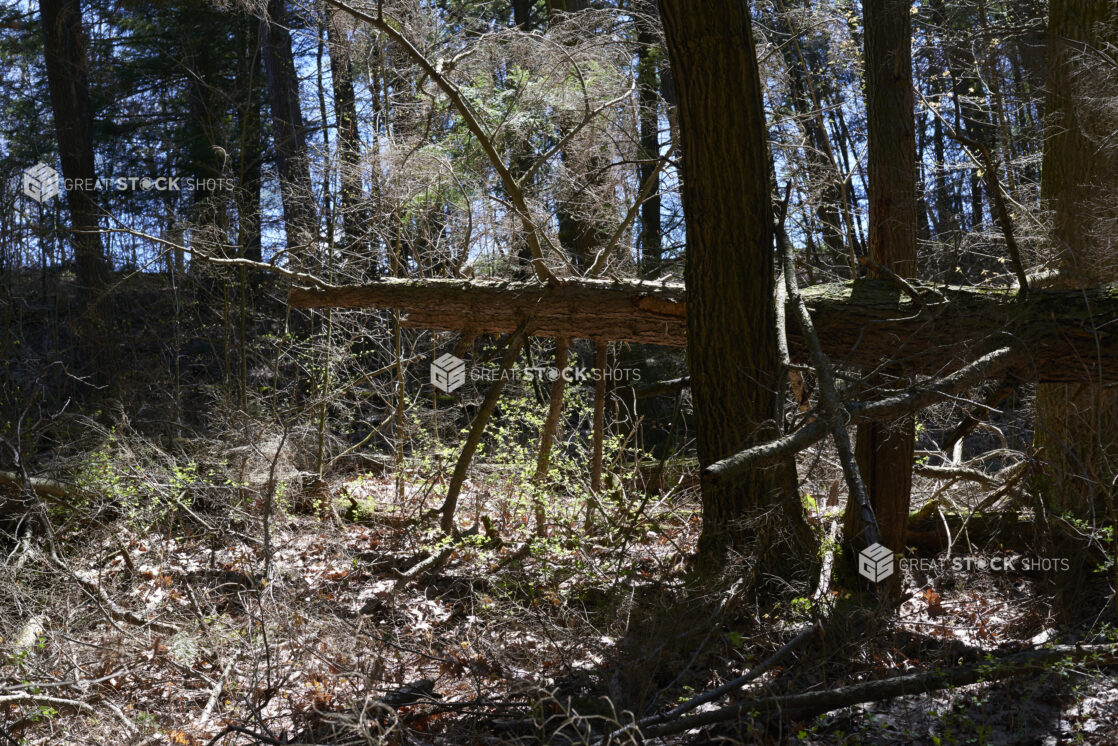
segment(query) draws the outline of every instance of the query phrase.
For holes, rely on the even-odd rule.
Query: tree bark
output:
[[[213,51],[228,43],[228,35],[220,24],[226,18],[209,8],[198,8],[193,13],[198,21],[197,29],[186,35],[183,61],[187,74],[187,115],[179,145],[185,149],[187,174],[195,182],[190,194],[190,239],[191,254],[216,254],[227,240],[229,195],[213,187],[214,180],[227,176],[228,156],[221,148],[224,143],[223,130],[226,111],[223,100],[225,93],[218,93],[223,87],[224,62]],[[191,270],[195,271],[203,265],[191,262]]]
[[[262,117],[264,84],[259,41],[259,24],[249,16],[239,23],[237,38],[239,46],[237,77],[237,91],[240,97],[237,107],[237,127],[239,138],[236,191],[237,227],[237,238],[239,250],[243,257],[251,261],[262,262],[262,234],[260,218],[261,196],[261,173],[263,157],[263,128]]]
[[[512,0],[513,18],[514,25],[524,31],[531,31],[531,13],[533,0]]]
[[[864,0],[863,11],[865,34],[867,128],[868,140],[868,217],[870,258],[903,278],[915,277],[917,223],[915,130],[911,48],[911,0]],[[914,419],[910,415],[893,422],[871,422],[858,426],[856,455],[881,532],[881,542],[891,548],[903,548],[905,522],[909,511],[914,442]],[[853,540],[857,527],[854,501],[848,502],[846,539]],[[898,574],[892,582],[899,583]]]
[[[648,197],[640,206],[639,252],[642,274],[646,277],[655,277],[660,273],[663,257],[661,218],[661,203],[659,179],[659,93],[658,56],[655,49],[656,39],[653,27],[657,5],[651,0],[643,0],[639,8],[642,14],[638,19],[637,54],[639,136],[641,161],[638,169],[638,183],[643,187],[652,183]]]
[[[267,16],[261,20],[260,40],[273,122],[273,137],[288,246],[299,253],[291,258],[297,266],[305,267],[310,245],[317,233],[304,128],[299,96],[298,78],[294,64],[291,37],[286,27],[287,21],[285,0],[268,0]]]
[[[346,249],[367,257],[369,253],[363,234],[369,221],[368,213],[362,208],[363,196],[361,169],[361,149],[349,43],[339,11],[328,7],[326,13],[329,38],[329,53],[340,164],[341,207],[343,215]]]
[[[101,241],[95,183],[96,179],[85,38],[79,0],[41,0],[40,7],[47,75],[63,177],[72,187],[65,193],[73,229],[72,237],[78,281],[87,295],[104,284],[108,277],[108,266]]]
[[[1111,103],[1118,95],[1118,70],[1097,51],[1118,41],[1118,10],[1110,0],[1053,0],[1049,5],[1047,111],[1042,168],[1042,200],[1051,215],[1053,245],[1059,258],[1062,285],[1087,288],[1118,279],[1118,267],[1113,254],[1113,229],[1118,216],[1118,147],[1112,142],[1118,120]],[[1081,516],[1093,515],[1095,498],[1108,495],[1118,471],[1118,393],[1086,381],[1072,386],[1039,386],[1036,395],[1035,447],[1047,465],[1034,483],[1054,512],[1069,510]]]
[[[765,117],[748,6],[739,0],[659,0],[676,87],[682,151],[682,194],[688,243],[685,268],[688,298],[686,317],[698,457],[701,466],[776,436],[780,409],[779,364],[775,325],[772,209],[765,142]],[[703,527],[699,545],[700,565],[707,570],[720,569],[729,551],[739,552],[755,564],[753,572],[787,579],[805,573],[815,552],[797,492],[794,461],[790,458],[772,467],[752,470],[738,481],[718,484],[704,477],[702,484]]]
[[[903,294],[890,280],[869,280],[813,286],[801,290],[826,354],[837,367],[849,369],[871,369],[888,360],[904,375],[936,375],[974,360],[984,352],[1016,338],[1029,354],[1005,372],[1020,381],[1079,383],[1093,381],[1118,382],[1118,284],[1086,290],[1033,290],[1026,301],[1018,303],[1016,290],[952,287],[935,290],[945,298],[922,307]],[[405,312],[405,327],[490,334],[510,333],[530,314],[533,318],[533,336],[605,339],[680,347],[687,345],[686,313],[683,286],[677,284],[599,280],[568,280],[562,285],[494,281],[385,279],[372,284],[321,289],[294,288],[288,299],[294,308],[397,308]],[[789,347],[794,359],[806,359],[798,325],[788,326]],[[731,361],[744,360],[752,343],[737,345]]]

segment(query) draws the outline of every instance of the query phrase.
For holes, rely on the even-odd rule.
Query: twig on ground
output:
[[[235,659],[230,659],[226,664],[216,681],[201,714],[196,721],[196,725],[201,726],[205,724],[211,719],[214,710],[218,702],[226,680],[235,663]]]
[[[757,717],[809,717],[856,704],[936,691],[983,681],[993,681],[1067,662],[1095,662],[1108,665],[1118,664],[1118,648],[1112,645],[1058,646],[1048,649],[1024,651],[1001,659],[853,684],[823,691],[748,699],[719,709],[647,728],[643,732],[644,738],[659,737],[679,733],[705,726],[736,719],[746,714],[755,713]]]
[[[112,621],[128,623],[136,626],[147,627],[164,633],[173,634],[178,632],[179,628],[174,625],[154,620],[148,620],[114,602],[99,585],[83,578],[72,570],[55,555],[51,552],[45,555],[48,562],[75,580],[100,606]]]

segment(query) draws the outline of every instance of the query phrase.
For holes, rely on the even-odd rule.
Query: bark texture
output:
[[[100,236],[95,182],[96,178],[87,67],[86,45],[79,0],[41,0],[40,9],[48,83],[63,175],[72,187],[65,193],[74,232],[72,236],[78,281],[85,290],[99,288],[108,278],[108,268]]]
[[[366,255],[369,249],[363,235],[370,218],[363,208],[363,194],[361,170],[361,143],[359,133],[352,65],[350,54],[350,43],[346,33],[346,25],[349,19],[333,8],[326,8],[327,31],[330,39],[329,53],[337,132],[337,141],[340,164],[341,203],[346,248]]]
[[[1042,166],[1042,198],[1051,215],[1052,244],[1059,257],[1062,285],[1087,288],[1118,279],[1118,265],[1113,252],[1114,231],[1118,225],[1118,145],[1113,142],[1118,120],[1113,103],[1118,97],[1118,70],[1099,51],[1118,41],[1118,7],[1110,0],[1051,0],[1048,33],[1047,115]],[[1035,445],[1046,466],[1034,483],[1051,509],[1089,516],[1096,508],[1095,499],[1110,490],[1118,470],[1118,394],[1112,389],[1084,383],[1037,387]]]
[[[685,268],[688,298],[686,321],[698,459],[702,466],[777,435],[779,363],[775,325],[772,215],[761,88],[754,49],[749,7],[739,0],[660,0],[660,9],[678,96],[678,113],[682,150],[682,194],[688,243]],[[729,550],[759,560],[755,570],[786,578],[802,573],[814,553],[797,492],[794,463],[790,458],[770,467],[754,469],[737,480],[718,484],[706,478],[702,482],[703,526],[699,550],[704,567],[718,568]]]
[[[298,79],[294,65],[291,36],[287,28],[285,0],[268,0],[267,17],[261,21],[260,40],[273,123],[273,136],[288,245],[299,253],[294,257],[296,264],[301,264],[316,233],[316,219],[313,205],[303,119],[300,105]]]
[[[847,369],[873,368],[888,360],[907,375],[940,375],[976,359],[986,352],[1016,340],[1029,351],[1003,372],[1021,381],[1080,383],[1093,381],[1118,382],[1118,285],[1085,290],[1033,290],[1025,302],[1018,302],[1016,291],[959,287],[925,289],[926,306],[912,301],[889,280],[872,280],[812,286],[801,291],[826,354],[834,364]],[[396,308],[405,311],[404,326],[437,330],[500,334],[513,332],[526,317],[533,316],[533,335],[635,342],[683,347],[688,337],[684,288],[678,284],[603,280],[569,280],[558,286],[523,282],[443,279],[424,280],[387,278],[372,284],[321,289],[294,288],[288,302],[295,308]],[[729,366],[748,359],[755,345],[753,333],[744,331],[729,353]],[[806,359],[799,325],[788,325],[788,341],[793,358]]]
[[[864,0],[863,7],[865,37],[867,130],[868,134],[868,218],[870,259],[906,279],[916,276],[917,201],[916,196],[916,154],[911,46],[911,0]],[[855,452],[881,532],[881,542],[891,548],[903,548],[905,523],[909,511],[914,442],[914,419],[910,416],[893,421],[871,422],[858,426]],[[847,538],[854,537],[853,500],[847,514]],[[892,583],[899,583],[899,574]]]
[[[640,230],[638,242],[642,274],[647,277],[654,277],[660,272],[663,256],[661,217],[661,204],[658,160],[660,155],[659,134],[659,51],[655,32],[656,4],[653,0],[643,0],[639,5],[637,48],[638,106],[641,163],[638,168],[638,184],[648,185],[649,195],[640,208]]]

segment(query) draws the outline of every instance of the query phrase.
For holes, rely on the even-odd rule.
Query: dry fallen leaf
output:
[[[942,596],[930,588],[921,593],[927,605],[928,614],[932,618],[936,618],[947,614],[946,610],[942,607]]]

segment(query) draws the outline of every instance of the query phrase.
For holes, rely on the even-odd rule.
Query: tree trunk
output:
[[[565,254],[581,274],[587,275],[595,262],[598,252],[615,227],[612,188],[607,182],[609,159],[601,142],[601,135],[591,123],[570,141],[561,152],[563,167],[571,174],[558,185],[556,220],[560,244]],[[556,14],[573,14],[588,10],[589,0],[548,0],[549,17],[553,22],[560,19]],[[577,123],[577,119],[565,117],[559,126],[559,138],[564,139]]]
[[[915,277],[917,212],[915,164],[915,128],[912,80],[910,0],[864,0],[868,153],[868,213],[870,258],[905,278]],[[905,524],[909,510],[914,441],[914,418],[907,416],[895,422],[873,422],[858,427],[856,455],[881,531],[881,542],[893,550],[903,550]],[[847,541],[854,540],[854,506],[847,504]]]
[[[541,430],[536,469],[532,480],[538,485],[536,512],[536,532],[541,535],[546,535],[546,509],[542,501],[541,493],[545,491],[552,447],[559,428],[566,380],[564,374],[568,364],[569,354],[569,339],[560,336],[556,342],[556,348],[554,356],[554,368],[557,374],[551,385],[548,412]]]
[[[342,210],[346,249],[364,256],[370,256],[363,234],[369,222],[368,213],[362,208],[363,196],[361,169],[361,150],[349,42],[344,30],[343,20],[336,9],[326,8],[326,14],[329,38],[329,53],[340,163],[341,206]]]
[[[796,26],[802,7],[797,7],[775,14],[774,21],[777,29],[789,37],[788,42],[780,45],[789,76],[790,96],[804,135],[803,158],[810,179],[811,201],[817,205],[815,212],[822,235],[823,243],[829,253],[828,259],[848,260],[844,254],[844,239],[840,214],[841,187],[844,178],[839,170],[824,122],[816,91],[812,70],[827,65],[828,46],[812,45],[806,49],[800,44],[801,29]]]
[[[531,31],[531,11],[534,0],[512,0],[513,18],[514,25],[524,31]]]
[[[273,122],[273,136],[288,247],[297,253],[289,258],[298,266],[305,266],[316,231],[316,219],[313,204],[304,128],[300,104],[298,80],[294,64],[291,38],[286,26],[287,22],[284,0],[268,0],[267,17],[261,20],[260,40]]]
[[[1118,70],[1098,50],[1118,42],[1118,11],[1110,0],[1052,0],[1049,7],[1047,111],[1042,168],[1042,199],[1051,216],[1053,246],[1059,258],[1062,286],[1087,288],[1118,279],[1118,266],[1113,255],[1113,229],[1118,216],[1118,146],[1112,141],[1118,122],[1112,103],[1118,96]],[[1037,386],[1035,446],[1047,465],[1035,483],[1052,511],[1071,511],[1086,518],[1103,509],[1093,502],[1110,491],[1118,470],[1118,396],[1114,390],[1088,384]]]
[[[936,375],[972,361],[988,350],[1015,339],[1027,353],[1006,372],[1023,381],[1077,383],[1093,381],[1118,382],[1118,285],[1086,290],[1035,290],[1021,303],[1014,289],[938,288],[942,301],[925,287],[926,306],[905,298],[891,281],[869,279],[804,288],[801,292],[827,355],[836,365],[849,369],[869,369],[889,359],[905,375]],[[533,317],[533,336],[561,336],[676,346],[687,346],[687,305],[681,284],[570,279],[559,285],[517,282],[387,278],[371,284],[314,290],[294,288],[288,298],[294,308],[396,308],[406,312],[405,327],[494,334],[511,333],[526,317]],[[793,323],[787,330],[792,356],[804,359],[800,329]]]
[[[228,211],[226,202],[229,195],[213,188],[214,181],[227,175],[228,155],[220,147],[225,143],[221,133],[226,110],[217,92],[222,87],[223,63],[213,52],[227,42],[227,35],[219,23],[226,17],[205,9],[197,9],[193,12],[200,18],[199,30],[186,38],[184,63],[187,71],[187,116],[183,130],[184,142],[179,142],[186,150],[188,176],[195,182],[190,194],[190,242],[194,253],[211,255],[219,253],[221,245],[227,243]],[[191,262],[192,272],[203,265]]]
[[[654,179],[649,195],[640,208],[639,254],[643,276],[653,278],[659,275],[663,258],[662,252],[661,205],[658,162],[660,153],[659,134],[658,55],[654,54],[656,39],[652,26],[656,11],[655,2],[644,0],[640,7],[644,15],[637,20],[639,29],[637,38],[639,134],[641,163],[638,169],[638,183],[642,189]]]
[[[62,175],[71,186],[66,195],[73,229],[72,240],[75,257],[77,278],[85,294],[104,285],[108,277],[108,268],[101,240],[95,182],[96,178],[85,39],[79,0],[41,0],[40,7],[47,75],[56,132],[58,138]]]
[[[240,254],[252,261],[262,261],[262,234],[260,218],[261,200],[261,173],[263,157],[263,125],[261,116],[264,84],[259,42],[259,24],[248,17],[239,26],[237,39],[240,46],[237,75],[237,90],[240,97],[237,108],[237,127],[239,140],[236,189],[238,222],[237,238]]]
[[[725,456],[776,436],[780,412],[779,362],[775,327],[772,213],[765,141],[765,118],[748,6],[739,0],[659,0],[676,87],[682,150],[682,194],[688,242],[685,268],[688,294],[687,329],[698,460],[704,467]],[[753,564],[754,577],[773,576],[787,579],[804,573],[814,553],[797,490],[794,461],[790,458],[770,468],[757,469],[728,484],[702,483],[703,525],[699,548],[701,567],[712,570],[721,567],[730,551],[739,552]]]

